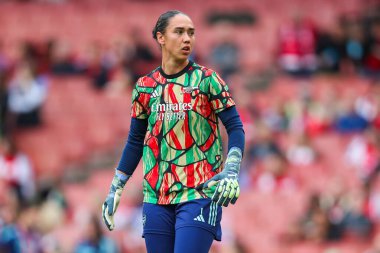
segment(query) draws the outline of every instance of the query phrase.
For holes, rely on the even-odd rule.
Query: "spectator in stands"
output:
[[[51,56],[51,51],[54,44],[54,40],[49,40],[45,42],[36,42],[24,41],[19,48],[20,59],[17,61],[25,62],[29,63],[33,68],[35,74],[39,76],[45,75],[50,72]]]
[[[372,232],[373,224],[365,210],[367,205],[368,196],[368,192],[363,188],[356,188],[358,189],[353,189],[347,192],[345,198],[345,215],[343,223],[345,230],[345,236],[349,236],[351,237],[364,239],[370,237]]]
[[[358,113],[355,109],[355,105],[356,95],[350,92],[347,96],[339,101],[337,113],[335,121],[335,129],[340,133],[349,133],[362,132],[369,126],[369,122],[364,118],[360,115]]]
[[[62,192],[61,185],[63,183],[59,182],[59,179],[53,179],[51,178],[47,180],[46,179],[42,179],[40,178],[38,191],[38,195],[39,201],[44,202],[54,202],[60,209],[65,210],[68,208],[67,200]]]
[[[378,175],[374,175],[368,183],[367,186],[369,190],[368,203],[368,214],[371,220],[377,223],[380,221],[380,182],[379,177]]]
[[[378,22],[373,22],[373,23],[370,28],[370,34],[368,42],[365,48],[364,70],[365,74],[371,77],[378,78],[380,77],[380,21],[376,21]]]
[[[317,51],[319,66],[320,71],[330,73],[336,73],[340,71],[341,67],[341,63],[345,55],[345,43],[344,32],[340,24],[334,24],[328,31],[322,32],[319,34],[317,42]]]
[[[375,129],[380,130],[380,81],[378,80],[373,83],[372,89],[369,91],[370,95],[362,100],[361,106],[359,107],[365,107],[362,104],[366,105],[366,109],[362,109],[362,110],[357,109],[359,113],[365,117],[366,119],[370,120],[372,125]],[[359,103],[360,99],[358,99]]]
[[[16,68],[15,73],[9,83],[9,98],[8,102],[9,110],[15,122],[13,123],[15,127],[28,127],[37,126],[42,123],[41,114],[41,109],[46,99],[47,93],[47,83],[45,79],[36,76],[32,65],[28,62],[21,62]]]
[[[316,45],[316,33],[315,28],[311,21],[304,18],[302,13],[298,12],[295,12],[290,22],[282,24],[279,29],[279,51],[278,60],[280,68],[287,73],[298,76],[307,76],[313,73],[317,70]]]
[[[19,230],[16,224],[19,210],[20,208],[20,204],[17,195],[16,191],[11,187],[6,188],[6,193],[0,204],[0,252],[15,253],[22,253],[21,243],[21,239],[20,235]]]
[[[67,225],[63,222],[62,213],[55,203],[51,202],[46,202],[41,205],[38,213],[37,222],[38,231],[41,237],[41,247],[46,251],[50,253],[58,253],[62,252],[60,249],[61,245],[59,240],[67,238],[59,238],[56,233],[56,231]]]
[[[143,35],[140,29],[136,27],[132,30],[131,35],[132,42],[134,47],[134,52],[133,56],[129,65],[129,69],[133,72],[133,82],[135,82],[139,77],[144,75],[150,72],[152,68],[155,68],[159,62],[159,58],[157,58],[150,46],[146,43],[147,39]]]
[[[248,150],[248,154],[250,158],[253,162],[259,161],[265,159],[267,156],[272,155],[280,156],[284,157],[284,155],[281,149],[275,140],[274,136],[270,128],[263,122],[258,121],[257,123],[256,121],[256,135],[254,136],[254,140],[252,145],[249,151]]]
[[[379,138],[379,133],[374,128],[370,128],[365,131],[363,135],[356,136],[349,142],[345,153],[345,157],[347,164],[351,166],[356,170],[358,177],[364,181],[371,179],[376,173],[376,167],[380,159]]]
[[[18,190],[12,186],[7,187],[9,188],[2,188],[3,191],[6,191],[0,203],[0,253],[15,253],[58,253],[58,251],[47,251],[43,249],[42,238],[40,233],[41,229],[41,222],[46,219],[45,213],[40,213],[40,208],[37,203],[32,201],[23,203],[19,202],[18,194]]]
[[[309,136],[304,133],[299,133],[301,134],[298,134],[294,137],[295,139],[292,143],[288,149],[286,154],[287,156],[288,161],[292,164],[297,165],[309,165],[315,163],[315,162],[317,158],[317,154],[315,149],[312,145]]]
[[[367,94],[363,95],[357,97],[355,101],[355,109],[356,113],[365,119],[365,120],[374,124],[376,124],[376,119],[380,114],[380,88],[375,85],[374,85]]]
[[[317,242],[323,242],[326,238],[328,231],[329,224],[327,215],[325,211],[321,202],[321,196],[318,194],[313,194],[309,197],[307,209],[301,218],[294,224],[290,228],[286,235],[285,233],[284,239],[289,242],[294,242],[304,240],[312,241]]]
[[[358,199],[356,199],[355,191],[348,192],[342,181],[332,179],[327,186],[325,192],[321,194],[317,193],[310,196],[308,208],[305,213],[297,223],[290,228],[289,234],[284,238],[291,241],[306,240],[317,242],[338,241],[344,238],[349,233],[357,238],[369,236],[369,232],[371,231],[371,224],[368,218],[364,215],[363,210],[364,204],[362,196]]]
[[[232,25],[226,22],[222,22],[217,24],[216,31],[216,41],[212,48],[211,53],[209,57],[211,65],[214,66],[215,70],[220,74],[222,78],[228,81],[229,77],[239,69],[240,52],[239,48],[233,40],[234,37],[232,33],[233,29]]]
[[[6,135],[6,127],[8,122],[7,118],[8,114],[8,93],[6,79],[6,72],[0,68],[0,139]]]
[[[6,56],[4,46],[2,41],[0,41],[0,139],[4,136],[6,135],[8,120],[7,121],[8,115],[8,100],[7,79],[8,75],[10,71],[11,64],[10,63],[10,59]]]
[[[333,91],[327,89],[323,93],[322,97],[318,99],[310,99],[306,104],[306,109],[304,117],[304,121],[305,133],[311,137],[314,137],[323,133],[325,133],[330,129],[332,124],[333,124],[336,113],[336,96]]]
[[[35,43],[31,42],[32,41],[24,40],[26,41],[22,41],[18,49],[19,49],[19,53],[20,61],[27,62],[30,64],[35,66],[37,63],[39,55],[38,48]]]
[[[301,133],[305,131],[305,116],[306,112],[307,104],[303,99],[294,99],[292,100],[287,102],[284,109],[288,124],[288,132],[291,133]]]
[[[68,209],[66,200],[63,194],[60,189],[61,183],[59,178],[44,177],[46,178],[39,177],[39,181],[37,197],[38,203],[40,203],[37,221],[38,230],[41,235],[41,244],[44,252],[53,253],[62,253],[61,247],[64,248],[63,245],[60,245],[60,239],[55,232],[57,229],[61,228],[65,225],[64,221],[68,216]]]
[[[135,40],[133,39],[133,35],[130,33],[125,33],[123,38],[117,39],[112,47],[113,47],[113,51],[115,51],[115,56],[120,57],[120,61],[123,68],[124,68],[126,72],[130,72],[132,76],[132,80],[133,84],[137,81],[137,72],[135,72],[136,65],[135,67],[134,65],[134,61],[136,53],[136,49]]]
[[[52,40],[49,44],[49,59],[51,66],[51,72],[55,75],[63,76],[66,75],[73,75],[80,74],[84,73],[85,67],[86,69],[85,63],[79,63],[78,59],[76,59],[71,51],[71,47],[69,43],[65,41],[61,40]]]
[[[270,192],[291,193],[295,191],[297,187],[297,184],[294,178],[290,174],[289,176],[288,166],[283,156],[278,154],[268,154],[262,161],[262,170],[259,174],[255,183],[260,191],[266,192]]]
[[[0,179],[6,181],[13,186],[18,190],[19,196],[22,201],[29,200],[33,198],[35,194],[35,190],[34,173],[33,168],[27,156],[20,151],[17,146],[15,142],[11,139],[4,139],[1,144],[0,149]]]
[[[38,222],[37,218],[39,209],[36,203],[31,202],[26,204],[24,204],[20,210],[17,222],[20,239],[21,245],[21,252],[34,253],[43,253],[41,241],[41,236],[38,230]]]
[[[275,138],[270,129],[262,122],[256,122],[256,133],[255,140],[248,153],[251,163],[255,165],[255,170],[251,172],[254,180],[254,185],[258,187],[259,190],[266,192],[280,191],[281,192],[290,192],[296,188],[296,184],[293,178],[288,175],[288,169],[284,153],[275,140]]]
[[[119,251],[117,246],[114,241],[109,238],[105,236],[99,223],[98,217],[96,215],[92,215],[88,220],[85,229],[82,240],[76,245],[74,252],[77,253],[118,253]]]
[[[149,46],[148,44],[147,46],[146,39],[143,35],[140,28],[135,27],[131,33],[136,49],[135,56],[135,60],[141,60],[147,62],[152,62],[156,60],[156,58],[153,52]]]
[[[272,131],[276,133],[286,131],[288,127],[288,119],[286,118],[285,109],[285,103],[279,99],[273,98],[273,100],[270,106],[268,106],[262,110],[262,113],[261,118],[265,123]]]
[[[361,23],[358,17],[354,17],[350,18],[348,17],[342,21],[345,32],[345,56],[347,57],[348,63],[352,66],[348,66],[356,72],[359,73],[362,71],[362,67],[364,58],[364,51],[366,40],[363,28]]]
[[[317,242],[321,242],[325,240],[328,232],[329,223],[328,218],[324,209],[321,202],[321,197],[318,195],[311,195],[309,202],[309,206],[304,216],[301,220],[299,229],[300,229],[302,239],[309,240]]]
[[[113,67],[105,56],[104,53],[103,47],[100,43],[96,42],[95,42],[91,44],[89,51],[90,56],[87,63],[87,72],[88,76],[92,79],[92,83],[93,87],[97,89],[101,89],[105,88],[110,79],[110,74],[112,66]]]
[[[327,190],[321,195],[321,201],[323,209],[326,214],[328,218],[328,229],[325,238],[326,241],[338,241],[342,239],[344,235],[345,231],[345,225],[344,223],[347,209],[346,202],[345,203],[346,197],[347,187],[344,181],[339,179],[332,179],[327,186]]]

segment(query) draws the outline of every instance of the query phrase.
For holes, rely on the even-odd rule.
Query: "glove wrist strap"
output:
[[[227,156],[226,163],[227,164],[229,164],[228,168],[229,168],[238,174],[240,170],[240,165],[242,158],[242,152],[240,148],[236,147],[232,147],[229,151]]]
[[[118,170],[116,170],[114,178],[115,181],[117,181],[116,184],[117,185],[121,187],[122,188],[124,188],[125,185],[130,178],[132,176],[128,175],[127,175],[123,173]]]
[[[116,169],[116,173],[115,173],[118,178],[122,181],[123,181],[127,182],[131,176],[121,172],[120,171]]]

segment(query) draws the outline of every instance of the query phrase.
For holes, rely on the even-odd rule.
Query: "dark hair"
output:
[[[157,21],[155,26],[153,29],[152,34],[154,39],[157,40],[157,32],[159,32],[163,34],[168,25],[170,19],[175,16],[179,14],[187,15],[180,11],[176,10],[170,10],[160,15],[160,16]]]

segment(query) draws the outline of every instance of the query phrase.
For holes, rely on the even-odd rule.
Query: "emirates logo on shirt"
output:
[[[193,106],[192,103],[164,103],[162,104],[153,104],[151,108],[152,112],[158,112],[156,118],[156,120],[184,120],[186,115],[186,111],[191,110]]]
[[[192,108],[192,103],[164,103],[162,104],[153,104],[152,107],[152,111],[154,112],[158,112],[175,111],[184,111],[191,110]]]

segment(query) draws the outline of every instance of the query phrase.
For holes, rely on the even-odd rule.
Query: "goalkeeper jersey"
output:
[[[148,129],[144,140],[143,159],[144,182],[143,182],[144,202],[159,204],[175,204],[212,195],[214,188],[198,192],[195,187],[211,178],[222,169],[222,144],[216,114],[235,104],[225,83],[216,72],[192,62],[189,63],[183,70],[173,75],[166,75],[160,67],[138,80],[133,91],[132,100],[132,117],[139,119],[146,119],[148,123]]]

